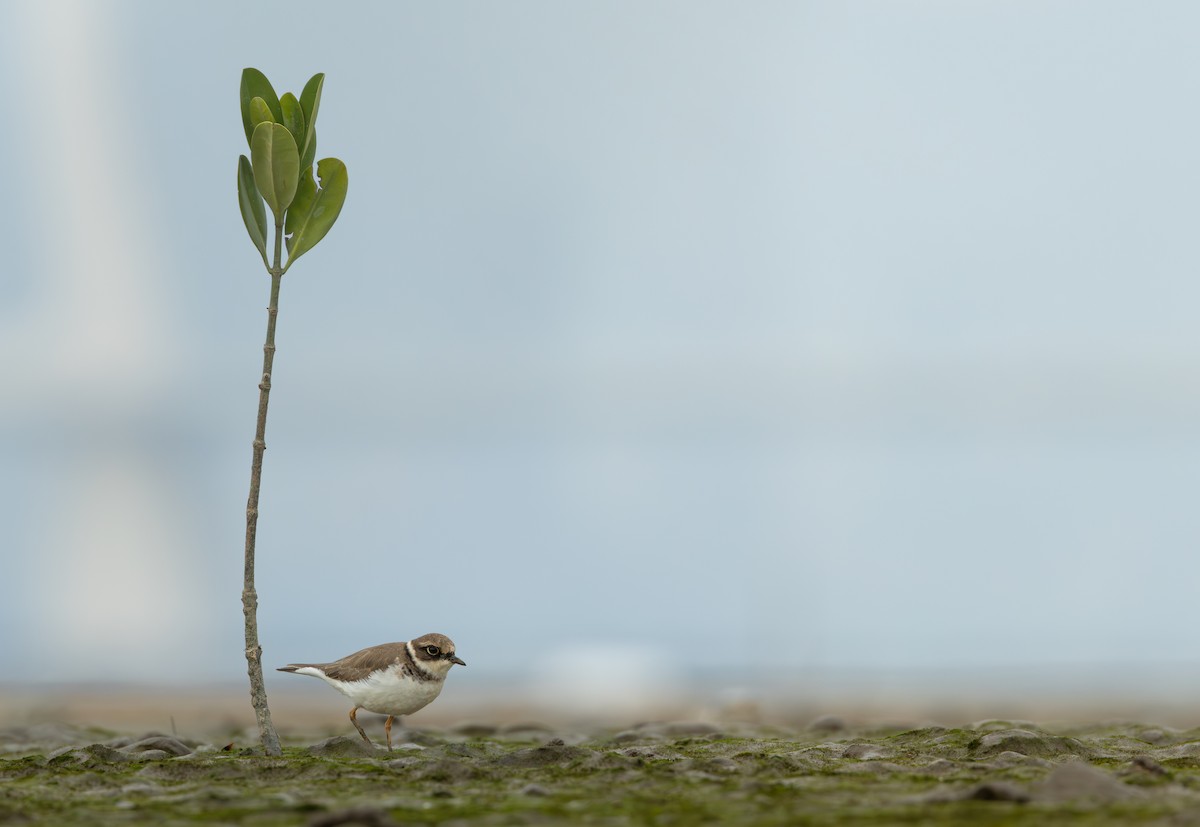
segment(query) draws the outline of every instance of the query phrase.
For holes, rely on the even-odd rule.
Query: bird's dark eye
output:
[[[436,656],[440,654],[440,649],[436,646],[431,645],[424,647],[424,651],[431,656]]]

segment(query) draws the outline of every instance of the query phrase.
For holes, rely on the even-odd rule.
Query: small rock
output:
[[[69,749],[64,752],[56,749],[55,761],[62,761],[72,759],[81,764],[105,764],[124,763],[133,759],[130,755],[102,744],[94,744],[76,749]]]
[[[1139,792],[1125,784],[1111,774],[1080,761],[1071,761],[1056,768],[1035,790],[1035,798],[1040,801],[1061,803],[1070,801],[1083,800],[1099,803],[1108,803],[1137,797]]]
[[[652,746],[639,746],[635,747],[627,747],[618,751],[617,754],[640,762],[651,760],[656,761],[660,760],[675,761],[681,760],[683,756],[673,753],[665,752]]]
[[[943,758],[939,758],[927,765],[923,768],[925,772],[936,775],[942,775],[957,770],[957,765],[953,762]]]
[[[978,731],[989,732],[1014,729],[1032,729],[1036,726],[1033,722],[1020,720],[986,719],[971,724],[966,728]]]
[[[177,756],[164,750],[154,749],[149,749],[138,752],[126,752],[132,760],[144,762],[169,759]]]
[[[424,729],[406,729],[402,731],[395,731],[393,734],[393,744],[402,739],[406,742],[428,747],[440,745],[445,741],[434,732]]]
[[[375,757],[379,749],[367,745],[361,738],[346,736],[335,736],[308,747],[309,754],[320,757],[335,757],[339,758],[356,757]]]
[[[175,756],[187,755],[193,752],[192,748],[186,745],[174,737],[162,735],[154,735],[128,744],[122,748],[127,752],[140,752],[148,750],[160,750]]]
[[[528,796],[539,797],[545,797],[550,795],[550,792],[546,788],[534,783],[530,783],[521,788],[520,794]]]
[[[1145,755],[1139,755],[1132,758],[1131,765],[1133,768],[1147,772],[1153,775],[1166,775],[1167,771],[1162,765]]]
[[[964,800],[993,801],[1004,801],[1022,803],[1031,801],[1031,795],[1025,790],[1012,783],[1001,781],[987,781],[973,788],[964,796]]]
[[[890,752],[876,745],[868,743],[857,743],[846,746],[842,752],[841,758],[860,760],[873,760],[890,757]]]
[[[1156,745],[1160,744],[1170,737],[1164,729],[1155,727],[1142,730],[1136,733],[1137,738],[1148,743]]]
[[[813,732],[826,734],[843,731],[847,729],[847,725],[843,718],[836,715],[823,715],[813,720],[807,725],[807,729]]]
[[[1089,749],[1076,739],[1050,735],[1022,729],[1007,729],[986,733],[971,746],[978,757],[985,757],[1011,751],[1029,756],[1046,757],[1068,754],[1081,755],[1089,755]]]
[[[1160,759],[1185,758],[1192,758],[1200,755],[1200,742],[1191,741],[1179,744],[1169,747],[1161,748],[1155,751],[1155,755]]]
[[[1045,768],[1049,768],[1053,766],[1052,762],[1042,758],[1027,755],[1013,751],[1004,751],[993,757],[990,766],[1001,769],[1016,766],[1029,766]]]
[[[530,749],[520,749],[500,757],[497,761],[500,765],[519,767],[536,767],[552,765],[562,765],[582,758],[589,754],[587,750],[577,747],[551,743],[544,746]]]

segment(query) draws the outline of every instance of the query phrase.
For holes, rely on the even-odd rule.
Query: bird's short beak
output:
[[[459,657],[452,655],[449,659],[452,663],[464,666],[466,665],[464,661],[459,658]]]

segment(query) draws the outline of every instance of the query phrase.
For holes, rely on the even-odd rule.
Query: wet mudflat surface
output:
[[[959,727],[856,729],[827,718],[800,729],[679,722],[585,732],[522,726],[465,725],[447,730],[405,730],[392,751],[369,749],[357,736],[286,740],[283,758],[264,758],[246,738],[227,745],[156,733],[132,735],[46,724],[0,730],[0,824],[247,824],[252,825],[531,824],[680,825],[703,824],[823,825],[846,824],[1125,824],[1200,825],[1200,732],[1129,723],[1057,728],[1012,721],[987,721]]]

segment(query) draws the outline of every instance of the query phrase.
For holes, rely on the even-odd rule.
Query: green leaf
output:
[[[307,149],[303,154],[301,158],[301,171],[308,170],[311,176],[311,171],[315,158],[317,143],[315,135],[315,131],[310,128],[308,133],[310,138]]]
[[[348,176],[345,164],[337,158],[327,158],[321,160],[317,166],[320,188],[315,184],[310,171],[302,176],[294,201],[287,215],[286,231],[289,235],[287,242],[289,254],[285,272],[292,263],[322,240],[336,221],[344,203],[348,187]]]
[[[306,120],[307,130],[303,141],[298,141],[302,158],[309,158],[307,165],[302,162],[302,166],[311,167],[315,154],[315,123],[319,107],[323,87],[324,73],[316,73],[306,84],[300,96],[300,103]]]
[[[298,148],[303,146],[305,127],[305,117],[299,102],[293,94],[288,92],[280,100],[283,117],[281,122],[290,132]]]
[[[263,122],[271,123],[275,123],[276,121],[267,103],[260,97],[256,97],[251,100],[250,107],[250,114],[251,122],[254,127]]]
[[[268,266],[266,250],[267,238],[267,229],[266,212],[262,197],[256,185],[250,160],[242,154],[239,158],[237,179],[239,206],[247,232],[263,258],[264,265]]]
[[[251,143],[251,157],[254,177],[260,191],[273,213],[278,224],[295,196],[299,180],[299,157],[295,142],[287,128],[280,124],[261,123],[255,128]]]
[[[272,114],[274,122],[281,122],[282,114],[278,98],[269,81],[261,71],[253,68],[245,68],[242,73],[240,88],[240,105],[243,123],[248,143],[250,143],[256,124],[251,121],[250,109],[251,101],[256,97],[262,98]]]

